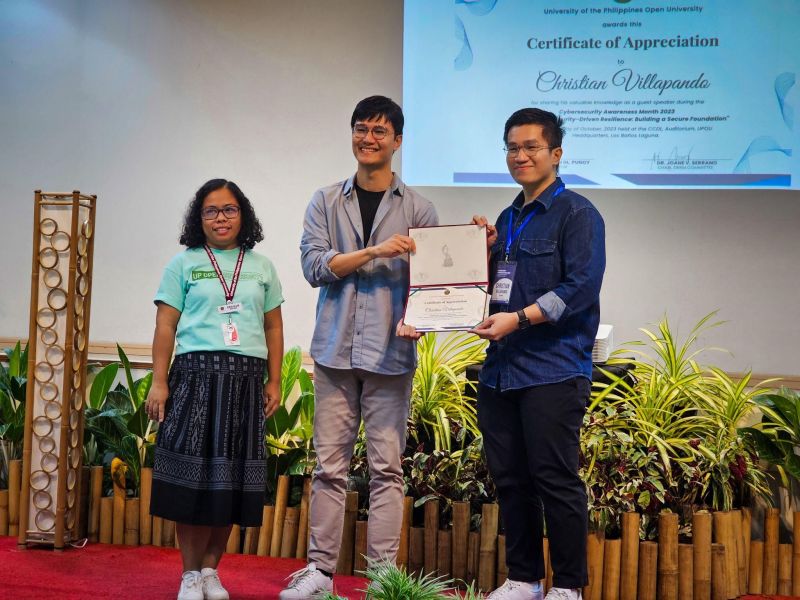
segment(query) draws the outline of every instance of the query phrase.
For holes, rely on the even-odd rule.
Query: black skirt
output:
[[[150,514],[181,523],[211,526],[225,526],[235,523],[245,527],[261,525],[265,493],[266,466],[264,440],[263,384],[266,367],[266,360],[222,351],[218,352],[191,352],[176,356],[169,374],[169,390],[165,418],[158,431],[155,450]]]

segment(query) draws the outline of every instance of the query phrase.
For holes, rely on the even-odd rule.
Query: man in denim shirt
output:
[[[311,487],[309,565],[295,575],[279,600],[305,600],[332,589],[332,574],[336,568],[341,541],[347,474],[360,421],[364,420],[370,476],[370,504],[367,545],[368,558],[394,560],[399,546],[403,499],[401,455],[405,447],[408,412],[415,362],[415,340],[421,336],[401,323],[408,286],[408,252],[414,250],[414,242],[408,235],[408,228],[437,225],[439,220],[431,203],[406,186],[391,170],[392,155],[401,145],[404,120],[401,108],[387,97],[374,96],[358,102],[351,119],[352,149],[358,163],[355,176],[316,191],[307,209],[301,245],[302,270],[309,283],[319,289],[316,325],[311,346],[315,379],[314,446],[318,457]]]
[[[490,470],[497,487],[505,531],[508,580],[488,597],[493,600],[533,600],[543,598],[539,580],[545,577],[542,543],[544,518],[547,524],[554,585],[546,600],[580,600],[582,587],[588,583],[586,562],[587,502],[585,487],[578,474],[579,434],[591,385],[591,354],[599,322],[599,296],[605,264],[604,222],[598,211],[586,198],[566,188],[557,174],[562,153],[563,121],[548,111],[530,108],[516,111],[506,122],[504,137],[509,173],[523,188],[512,204],[501,213],[495,227],[488,226],[493,297],[489,317],[474,330],[480,337],[491,340],[479,379],[478,416]],[[485,217],[474,217],[475,223],[486,224]]]

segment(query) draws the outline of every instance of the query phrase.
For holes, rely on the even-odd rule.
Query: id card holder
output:
[[[219,305],[217,310],[219,314],[228,314],[241,312],[242,308],[242,302],[232,302],[232,301],[220,306]]]
[[[232,321],[229,321],[222,324],[223,339],[226,346],[240,346],[240,340],[236,323]]]
[[[494,281],[494,285],[492,289],[491,302],[499,304],[508,304],[510,300],[517,263],[514,261],[500,261],[497,263]]]

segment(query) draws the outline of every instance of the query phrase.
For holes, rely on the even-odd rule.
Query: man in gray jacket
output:
[[[305,214],[301,251],[303,273],[311,285],[319,288],[316,322],[311,348],[314,365],[316,408],[314,426],[314,444],[318,459],[312,482],[308,566],[294,575],[288,587],[280,593],[280,600],[306,600],[323,591],[332,590],[332,575],[336,567],[341,540],[347,473],[362,416],[365,424],[370,480],[370,503],[367,549],[369,559],[396,559],[402,518],[403,480],[400,458],[406,443],[408,410],[415,364],[415,341],[420,335],[401,323],[408,286],[408,253],[415,250],[413,240],[408,235],[408,228],[438,225],[438,218],[431,203],[406,186],[391,169],[392,156],[401,147],[404,118],[400,107],[389,98],[374,95],[358,103],[351,118],[352,150],[358,164],[356,175],[315,192]]]

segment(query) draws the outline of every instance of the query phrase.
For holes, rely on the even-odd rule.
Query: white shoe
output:
[[[182,581],[177,600],[204,600],[204,596],[202,587],[202,578],[199,571],[185,571],[182,576]]]
[[[582,600],[582,591],[578,589],[554,588],[556,587],[550,589],[545,599],[546,600]]]
[[[306,567],[295,572],[290,575],[292,579],[290,583],[279,595],[279,600],[312,600],[317,594],[333,591],[333,582],[332,578],[325,575],[317,570],[314,563],[309,563]]]
[[[525,582],[521,582],[507,579],[503,585],[492,592],[487,598],[487,600],[543,600],[542,588],[540,582],[531,583]]]
[[[212,568],[203,568],[201,572],[202,580],[202,589],[205,600],[229,600],[229,595],[226,589],[223,587],[219,578],[217,570]]]

